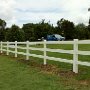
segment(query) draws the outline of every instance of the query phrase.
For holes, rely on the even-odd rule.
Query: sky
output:
[[[56,25],[57,21],[61,19],[62,18],[69,20],[75,23],[75,24],[82,23],[86,24],[86,25],[88,24],[88,20],[90,15],[90,12],[88,12],[88,8],[90,7],[90,0],[0,0],[0,18],[6,21],[7,22],[7,26],[9,27],[13,24],[14,24],[18,25],[22,27],[23,24],[30,23],[37,23],[41,21],[43,19],[45,19],[46,22],[49,22],[49,20],[51,24]]]

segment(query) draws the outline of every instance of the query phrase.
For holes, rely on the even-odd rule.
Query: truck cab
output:
[[[65,37],[60,36],[62,35],[57,34],[53,34],[51,35],[47,35],[45,39],[48,41],[64,41],[65,39]]]

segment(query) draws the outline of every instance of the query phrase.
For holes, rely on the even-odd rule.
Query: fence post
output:
[[[2,45],[3,47],[2,42],[1,40],[1,46],[0,44],[1,48],[1,53],[3,53],[2,49],[3,49]]]
[[[46,59],[46,40],[44,40],[44,65],[46,65],[47,64]]]
[[[26,60],[29,60],[29,41],[27,41],[26,44]]]
[[[17,57],[17,41],[15,41],[15,57]]]
[[[78,73],[78,39],[74,39],[74,48],[73,61],[73,72]]]
[[[7,40],[7,55],[9,55],[9,42]]]

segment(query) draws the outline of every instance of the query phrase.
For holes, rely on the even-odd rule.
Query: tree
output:
[[[24,31],[25,37],[25,41],[29,41],[27,40],[31,41],[35,41],[36,37],[35,39],[35,30],[34,32],[35,28],[34,30],[35,26],[33,23],[29,23],[27,24],[23,24],[22,30]]]
[[[0,19],[0,41],[4,41],[5,37],[5,32],[6,22],[4,20]]]
[[[47,22],[45,24],[45,20],[43,20],[39,23],[34,24],[32,23],[24,24],[22,28],[25,34],[25,40],[33,41],[37,41],[37,40],[42,38],[43,37],[44,37],[48,34],[52,34],[53,33],[53,29],[54,29],[53,25],[51,25],[51,24]]]
[[[0,41],[4,41],[5,37],[4,32],[1,28],[0,33]]]
[[[6,26],[6,22],[4,20],[0,19],[0,29],[3,29],[4,30]]]
[[[90,38],[90,16],[89,18],[89,22],[87,28],[89,36],[89,40]],[[88,8],[89,13],[90,12],[90,8]]]
[[[36,33],[36,37],[39,38],[45,37],[49,34],[53,34],[54,29],[53,24],[52,26],[49,22],[45,22],[45,20],[42,20],[41,22],[36,25],[36,30],[35,28]]]
[[[82,23],[79,23],[79,24],[75,26],[76,33],[75,33],[77,38],[80,39],[88,39],[89,37],[88,33],[89,35],[87,27]]]
[[[9,27],[7,30],[6,40],[9,41],[13,41],[11,42],[18,41],[24,41],[24,32],[19,28],[20,27],[16,25],[12,25],[10,29]]]
[[[62,18],[62,19],[57,22],[57,25],[60,30],[62,30],[60,32],[62,35],[66,37],[66,39],[74,39],[75,35],[75,30],[74,23],[69,21]]]

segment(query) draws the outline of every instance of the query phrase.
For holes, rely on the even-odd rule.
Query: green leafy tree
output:
[[[37,41],[37,40],[42,38],[43,37],[44,37],[48,34],[52,34],[53,33],[53,29],[54,29],[53,25],[51,25],[51,24],[47,22],[46,24],[45,21],[46,20],[43,20],[39,23],[34,24],[32,23],[24,24],[22,28],[25,34],[25,40],[33,41]]]
[[[4,30],[6,26],[6,22],[4,20],[0,19],[0,29],[3,29]]]
[[[90,39],[90,17],[89,19],[89,23],[87,27],[88,32],[89,36],[88,39]]]
[[[75,26],[76,33],[75,33],[77,38],[80,39],[88,39],[89,37],[89,32],[87,28],[83,23],[79,23],[79,24]]]
[[[24,32],[16,25],[11,25],[13,26],[9,29],[8,27],[7,31],[6,40],[9,41],[24,41]]]
[[[0,30],[0,41],[4,41],[5,37],[4,32],[3,30]]]
[[[75,35],[75,30],[74,23],[69,21],[62,18],[62,19],[57,22],[57,25],[60,30],[60,32],[64,37],[65,35],[66,39],[74,39]]]
[[[35,28],[34,30],[35,26],[33,23],[27,23],[29,24],[24,24],[22,28],[23,32],[24,30],[25,37],[25,41],[29,40],[30,41],[34,41],[36,39],[35,36]]]
[[[54,29],[53,25],[49,24],[51,23],[46,22],[43,20],[38,24],[37,23],[36,28],[35,31],[36,29],[36,34],[37,38],[39,38],[46,37],[48,33],[49,34],[53,34]]]
[[[5,32],[6,22],[4,20],[0,19],[0,41],[4,41],[5,39]]]

